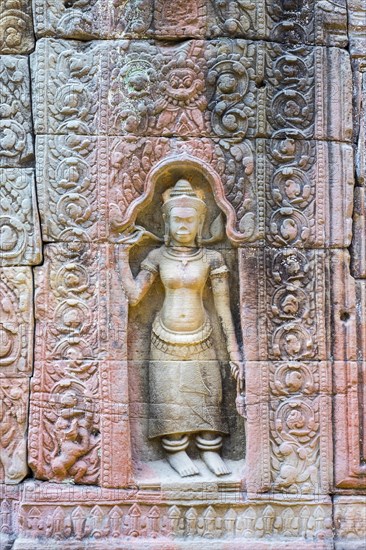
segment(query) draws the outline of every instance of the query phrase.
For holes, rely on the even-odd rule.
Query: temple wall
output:
[[[251,549],[298,548],[351,550],[366,548],[366,47],[366,10],[363,0],[176,0],[1,0],[0,11],[0,548],[15,550],[173,548]],[[143,228],[149,236],[131,250],[130,264],[135,277],[148,253],[160,247],[168,230],[161,213],[163,193],[183,177],[204,194],[207,212],[202,231],[204,248],[221,254],[229,272],[230,304],[237,339],[245,364],[245,418],[238,413],[238,391],[230,371],[225,329],[216,311],[212,285],[206,288],[203,296],[222,377],[223,407],[229,427],[220,454],[232,473],[216,476],[204,464],[192,442],[188,450],[200,474],[183,478],[170,467],[158,439],[148,439],[152,324],[164,301],[164,287],[158,280],[136,307],[129,304],[122,269],[124,243]]]

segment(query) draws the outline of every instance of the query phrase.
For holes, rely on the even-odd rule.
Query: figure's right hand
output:
[[[124,230],[116,240],[116,244],[122,245],[125,250],[129,250],[136,245],[140,245],[144,239],[151,239],[160,242],[160,240],[157,236],[150,232],[145,229],[144,227],[132,224]]]
[[[133,246],[138,244],[142,241],[144,237],[146,232],[144,228],[140,226],[131,225],[122,233],[118,237],[115,242],[118,244],[124,245],[123,248],[128,249],[132,248]]]

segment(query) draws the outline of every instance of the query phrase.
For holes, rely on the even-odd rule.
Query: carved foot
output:
[[[213,472],[216,476],[220,476],[232,473],[221,457],[218,452],[214,451],[205,451],[201,453],[202,459],[211,472]]]
[[[216,433],[204,432],[204,433],[196,435],[196,446],[201,452],[201,457],[210,471],[211,471],[217,476],[230,474],[231,472],[221,457],[219,453],[222,446],[222,436]]]
[[[174,453],[167,453],[166,456],[168,461],[172,468],[178,472],[181,477],[186,477],[195,475],[199,473],[198,469],[196,467],[185,451],[179,451]]]

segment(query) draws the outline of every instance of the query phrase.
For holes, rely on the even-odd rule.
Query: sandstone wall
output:
[[[0,17],[0,547],[17,549],[200,548],[366,548],[366,287],[366,180],[366,11],[363,0],[176,0],[1,0]],[[230,269],[231,304],[240,344],[246,360],[247,422],[235,411],[235,385],[224,369],[228,358],[222,351],[224,402],[231,430],[222,450],[233,474],[219,479],[203,470],[200,476],[182,479],[168,469],[159,446],[147,438],[149,335],[153,317],[162,299],[162,287],[155,287],[135,311],[129,310],[118,267],[120,230],[136,222],[161,238],[165,229],[159,212],[161,192],[184,174],[206,192],[209,214],[204,231],[207,236],[221,211],[225,214],[226,233],[217,246]],[[152,243],[134,253],[131,264],[136,272]],[[65,433],[75,424],[79,430],[65,451]],[[219,322],[213,322],[217,341],[222,341]]]

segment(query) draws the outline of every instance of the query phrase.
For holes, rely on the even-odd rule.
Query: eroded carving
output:
[[[0,10],[0,54],[22,54],[27,53],[33,48],[34,42],[30,3],[26,0],[5,0],[1,3]]]
[[[30,104],[29,72],[26,58],[11,56],[0,56],[0,113],[1,117],[0,124],[0,167],[11,167],[24,165],[30,161],[33,155],[32,142],[32,129]]]
[[[7,169],[0,169],[0,197],[1,203],[0,226],[0,264],[5,266],[26,264],[30,265],[39,263],[41,259],[41,240],[34,180],[33,170]]]
[[[286,47],[270,43],[252,43],[241,40],[227,39],[210,41],[188,40],[182,44],[136,41],[97,42],[88,48],[80,43],[50,40],[39,40],[34,61],[35,85],[37,92],[35,107],[35,123],[36,133],[68,134],[71,130],[78,134],[107,135],[181,136],[243,137],[283,136],[347,141],[351,139],[351,113],[347,103],[351,100],[350,67],[346,52],[335,48]],[[337,63],[341,68],[343,77],[332,84],[332,96],[334,100],[330,100],[328,87],[334,76]],[[313,78],[314,63],[317,67],[317,79]],[[348,98],[344,103],[340,97]],[[329,111],[329,119],[324,116]]]

